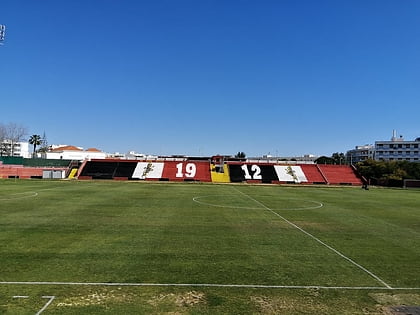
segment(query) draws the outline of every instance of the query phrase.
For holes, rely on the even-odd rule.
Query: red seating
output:
[[[325,165],[317,164],[320,171],[326,179],[328,184],[341,184],[358,185],[362,185],[362,180],[359,178],[351,167],[347,165]]]
[[[323,184],[327,184],[326,180],[318,168],[316,164],[301,164],[300,166],[306,177],[308,181],[308,183]]]

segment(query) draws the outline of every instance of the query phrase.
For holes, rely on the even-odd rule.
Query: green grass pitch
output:
[[[276,314],[383,314],[393,305],[420,305],[420,190],[412,190],[372,188],[368,191],[353,187],[324,187],[263,185],[96,181],[1,180],[0,188],[0,314]]]

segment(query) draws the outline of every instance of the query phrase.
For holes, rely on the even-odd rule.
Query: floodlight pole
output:
[[[4,25],[0,25],[0,45],[3,45],[4,40],[5,36],[5,34],[6,26]]]

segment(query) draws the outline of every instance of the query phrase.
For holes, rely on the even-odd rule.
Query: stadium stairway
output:
[[[70,179],[71,179],[75,178],[78,170],[78,168],[72,168],[68,177]]]

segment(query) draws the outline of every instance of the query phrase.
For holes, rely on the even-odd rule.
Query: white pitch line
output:
[[[214,196],[233,196],[231,195],[217,195],[197,196],[192,198],[193,201],[200,204],[215,207],[225,208],[238,209],[257,210],[261,210],[261,206],[255,207],[234,206],[228,205],[223,205],[215,204],[199,200],[205,198],[210,197],[214,198]],[[315,204],[317,205],[315,206],[304,207],[296,208],[272,209],[275,210],[288,211],[292,210],[296,211],[309,210],[319,209],[319,208],[323,207],[323,204],[319,202],[315,201],[305,200],[301,200],[299,201],[304,201]],[[290,200],[299,200],[297,199],[287,199]]]
[[[47,302],[36,314],[37,315],[41,314],[42,312],[46,310],[48,306],[52,303],[55,298],[55,296],[42,296],[42,298],[46,299],[50,299]]]
[[[38,196],[38,193],[36,192],[24,192],[20,193],[16,193],[7,195],[2,195],[0,199],[0,201],[4,201],[17,200],[34,197]]]
[[[368,274],[389,289],[394,289],[380,278],[370,271],[356,262],[350,258],[346,256],[334,248],[324,242],[295,224],[276,212],[265,205],[259,201],[246,194],[234,187],[233,188],[239,193],[253,201],[283,220],[290,225],[294,227],[300,231],[316,241],[332,251],[338,255],[351,263]]]
[[[205,287],[228,288],[252,288],[275,289],[312,289],[335,290],[420,290],[420,287],[395,287],[395,288],[379,286],[333,286],[311,285],[304,286],[294,285],[272,285],[250,284],[233,284],[189,283],[123,283],[101,282],[53,282],[9,281],[2,281],[0,285],[38,285],[61,286],[104,286],[149,287]],[[51,297],[43,296],[43,298],[53,298]]]

